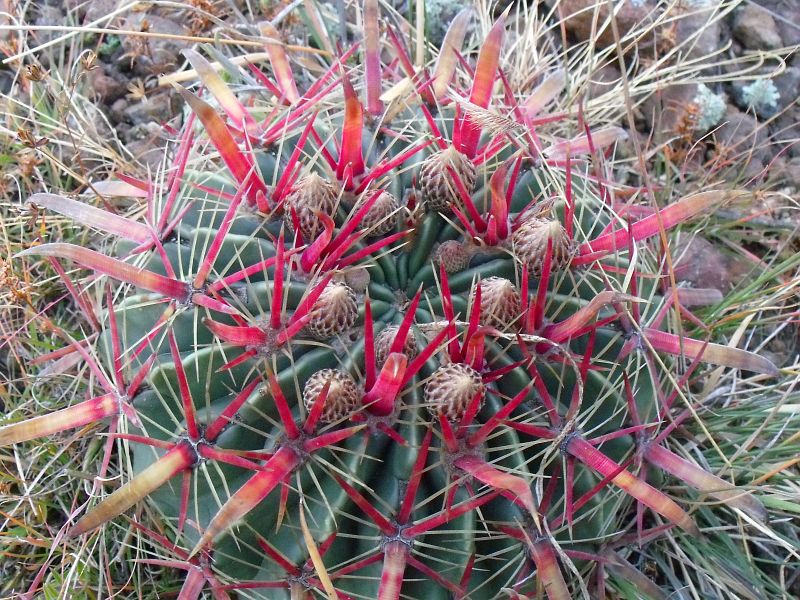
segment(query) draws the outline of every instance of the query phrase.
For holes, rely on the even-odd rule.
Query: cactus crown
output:
[[[660,273],[652,239],[726,200],[726,191],[706,191],[676,200],[657,212],[615,200],[596,166],[622,135],[618,128],[579,128],[567,118],[539,122],[542,107],[558,97],[548,77],[534,90],[513,90],[501,66],[505,16],[489,29],[473,65],[448,44],[432,70],[415,70],[396,30],[379,31],[377,1],[366,0],[363,49],[333,58],[316,81],[301,91],[281,46],[270,45],[271,71],[232,69],[230,76],[260,89],[248,103],[195,51],[187,53],[208,95],[181,90],[190,110],[163,182],[124,177],[129,192],[148,206],[144,219],[125,218],[62,196],[41,194],[31,201],[119,238],[115,256],[56,242],[25,251],[67,260],[101,275],[88,283],[103,292],[96,349],[71,344],[95,371],[101,395],[30,422],[0,427],[0,442],[9,443],[111,419],[106,453],[117,446],[132,451],[133,471],[121,487],[94,502],[69,530],[71,536],[86,534],[145,499],[163,514],[164,530],[147,536],[192,572],[192,591],[207,585],[220,597],[311,597],[314,593],[359,598],[495,598],[505,589],[521,597],[544,587],[550,600],[573,598],[633,539],[649,540],[672,528],[693,536],[699,531],[682,498],[673,499],[638,473],[642,461],[690,481],[694,488],[758,516],[764,511],[754,497],[733,492],[717,477],[690,468],[662,442],[687,415],[675,402],[691,373],[706,362],[773,375],[776,368],[762,357],[669,331],[664,316],[682,297]],[[408,94],[388,102],[382,93],[405,78]],[[627,562],[610,577],[645,577]],[[469,16],[458,16],[451,39],[463,38]],[[503,128],[487,126],[486,113],[505,120]],[[619,186],[615,191],[636,198],[642,191]],[[363,68],[350,57],[362,51]]]

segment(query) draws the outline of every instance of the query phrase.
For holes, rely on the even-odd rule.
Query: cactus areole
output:
[[[643,209],[626,222],[590,166],[597,158],[589,127],[573,144],[531,124],[528,116],[507,104],[532,90],[500,89],[503,18],[487,33],[466,88],[467,71],[452,79],[455,57],[438,60],[434,89],[420,76],[402,109],[378,99],[412,64],[390,23],[386,45],[398,58],[385,65],[374,2],[367,15],[366,71],[341,56],[307,89],[294,80],[282,46],[270,45],[271,69],[252,66],[243,80],[263,83],[245,104],[196,51],[188,55],[204,83],[203,97],[185,90],[187,122],[169,149],[174,157],[161,178],[123,180],[147,205],[137,220],[53,194],[30,200],[118,239],[115,250],[104,253],[54,242],[26,250],[93,272],[81,285],[97,289],[97,341],[75,342],[65,352],[78,352],[90,366],[97,397],[24,422],[2,424],[0,442],[8,444],[96,424],[110,423],[105,468],[115,448],[132,456],[120,488],[100,490],[67,534],[92,536],[109,520],[145,531],[129,510],[142,501],[157,510],[161,532],[145,542],[192,573],[181,597],[198,597],[205,585],[219,598],[497,598],[505,588],[521,597],[578,598],[603,564],[599,551],[623,538],[649,539],[673,528],[697,534],[686,499],[666,495],[641,467],[652,456],[663,473],[675,462],[661,443],[681,409],[672,406],[688,375],[709,363],[773,375],[776,369],[763,358],[670,330],[662,317],[675,298],[651,256],[674,227],[724,202],[726,192],[706,191],[655,206],[645,193],[633,196]],[[492,111],[519,120],[513,136],[486,126],[475,111]],[[730,493],[719,501],[759,505],[752,495]],[[692,488],[718,485],[692,471]],[[470,111],[450,99],[470,97]],[[537,151],[545,141],[558,151]]]

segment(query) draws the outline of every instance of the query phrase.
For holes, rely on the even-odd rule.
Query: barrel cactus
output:
[[[94,273],[87,283],[99,302],[81,304],[95,314],[99,335],[71,341],[62,353],[76,353],[89,365],[99,394],[89,400],[0,428],[0,443],[9,444],[89,425],[107,440],[103,470],[117,451],[132,468],[121,486],[112,491],[97,485],[97,499],[68,527],[67,536],[89,535],[114,518],[143,533],[159,558],[143,561],[187,571],[182,598],[197,598],[206,589],[219,598],[455,598],[598,597],[632,580],[645,596],[661,597],[675,582],[652,583],[628,557],[669,530],[690,540],[703,526],[692,516],[692,494],[675,498],[662,488],[671,477],[718,503],[762,519],[760,501],[671,452],[667,441],[691,414],[680,400],[691,376],[707,363],[774,376],[777,369],[763,357],[683,334],[696,320],[689,308],[719,300],[718,292],[674,287],[663,264],[671,229],[716,207],[735,193],[714,189],[671,199],[658,211],[634,201],[646,192],[614,185],[590,167],[624,135],[618,128],[538,118],[564,74],[554,73],[533,90],[511,90],[500,66],[506,18],[499,18],[483,39],[474,65],[459,66],[457,47],[469,15],[457,17],[434,68],[417,71],[391,24],[381,34],[376,0],[365,1],[363,48],[333,59],[306,90],[296,81],[281,46],[270,44],[271,70],[228,68],[227,82],[197,50],[186,53],[205,91],[180,90],[188,109],[163,176],[148,180],[124,175],[113,189],[140,200],[139,215],[122,216],[61,195],[38,194],[31,201],[117,239],[112,253],[53,242],[23,252],[65,260]],[[158,532],[126,514],[140,501],[158,510],[162,527]],[[688,319],[681,328],[669,314]]]

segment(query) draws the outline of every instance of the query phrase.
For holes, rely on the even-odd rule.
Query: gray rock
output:
[[[109,108],[109,115],[111,119],[114,123],[122,123],[125,119],[125,111],[128,106],[128,101],[124,98],[119,98],[113,102]]]
[[[180,55],[181,50],[190,47],[191,43],[180,40],[156,38],[151,37],[147,38],[129,35],[122,38],[123,53],[117,62],[121,69],[133,70],[137,74],[143,76],[158,74],[174,71],[182,62]],[[126,18],[125,27],[136,32],[145,29],[150,32],[174,35],[188,35],[188,29],[174,20],[156,15],[135,13]]]
[[[0,0],[0,25],[5,26],[11,26],[13,23],[12,15],[16,6],[12,0]],[[0,33],[0,39],[4,40],[8,40],[15,36],[15,31],[7,30]]]
[[[770,150],[768,143],[769,138],[767,128],[750,115],[741,112],[730,105],[728,111],[720,126],[713,132],[713,137],[718,153],[723,154],[732,159],[736,157],[737,162],[743,165],[745,175],[751,177],[759,174],[769,160]]]
[[[789,0],[786,2],[787,8],[778,14],[784,18],[776,18],[776,24],[782,40],[784,47],[796,47],[800,46],[800,0]]]
[[[150,136],[145,138],[131,141],[127,144],[127,148],[138,162],[154,171],[163,167],[163,161],[165,149],[165,141],[154,136]]]
[[[769,11],[754,4],[746,4],[738,13],[735,18],[733,32],[735,37],[742,43],[745,48],[753,50],[767,50],[779,48],[784,44],[778,31],[776,23]]]
[[[715,137],[718,143],[722,143],[728,146],[743,146],[755,148],[761,157],[764,152],[763,147],[769,138],[766,128],[750,115],[741,112],[730,106],[728,112],[715,133]]]
[[[676,240],[676,249],[673,254],[675,278],[678,283],[688,284],[697,288],[712,288],[726,294],[754,269],[752,264],[738,257],[725,253],[715,245],[703,237],[680,234]]]
[[[641,108],[641,113],[647,130],[654,133],[657,141],[664,141],[675,136],[678,129],[688,117],[688,109],[693,102],[698,92],[698,84],[677,84],[667,86],[658,90],[652,95],[646,99]]]
[[[784,183],[792,187],[796,190],[800,190],[800,156],[796,156],[784,161],[781,156],[778,158],[774,167],[775,175],[779,182]]]
[[[758,4],[771,12],[784,47],[800,46],[800,0],[758,0]]]
[[[63,3],[67,11],[73,12],[86,23],[95,21],[110,14],[120,5],[125,4],[125,0],[64,0]]]
[[[785,107],[793,103],[797,103],[800,96],[800,67],[790,67],[780,74],[772,79],[780,95],[780,106]]]
[[[718,0],[696,1],[693,2],[678,3],[673,10],[677,19],[675,22],[677,42],[685,49],[682,53],[688,58],[698,58],[707,56],[719,49],[722,32],[722,20],[717,17]]]
[[[38,15],[34,21],[34,25],[39,26],[43,26],[64,25],[64,14],[58,6],[42,5],[37,8]],[[35,32],[35,36],[37,43],[47,42],[63,34],[62,32],[48,31],[44,30]]]
[[[602,24],[608,18],[608,7],[604,1],[598,4],[597,0],[548,0],[547,4],[551,6],[557,5],[559,13],[563,18],[566,30],[579,41],[588,41],[596,27],[596,23]],[[652,23],[660,11],[656,0],[622,0],[614,3],[619,32],[622,37],[641,24]],[[595,46],[599,48],[606,47],[614,43],[612,28],[607,25],[592,41]],[[599,15],[597,22],[594,18]]]
[[[800,105],[795,105],[782,112],[771,124],[771,128],[772,136],[778,147],[788,146],[788,156],[800,156]]]
[[[96,68],[89,72],[89,78],[90,92],[97,98],[103,100],[106,104],[110,104],[125,95],[127,91],[127,87],[123,78],[115,73],[111,69],[101,64]]]
[[[621,81],[621,73],[618,67],[612,64],[607,64],[594,71],[591,75],[589,79],[588,97],[591,99],[596,99],[609,91],[617,84]]]
[[[12,87],[14,84],[14,77],[12,73],[8,71],[0,71],[0,94],[8,95],[11,91]]]
[[[134,126],[147,124],[151,122],[162,123],[169,120],[172,116],[176,114],[177,108],[173,103],[175,96],[170,93],[163,93],[151,96],[143,100],[132,102],[122,110],[123,120]]]

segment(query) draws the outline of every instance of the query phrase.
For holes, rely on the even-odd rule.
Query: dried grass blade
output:
[[[70,537],[75,537],[94,529],[102,524],[119,515],[160,487],[177,474],[190,467],[196,461],[196,456],[193,450],[186,444],[179,444],[137,475],[130,481],[102,501],[81,518],[69,532]]]
[[[311,533],[306,521],[304,504],[301,500],[299,512],[300,522],[304,541],[309,554],[309,558],[314,566],[315,572],[326,593],[329,600],[338,600],[339,598],[326,569],[322,558]]]
[[[458,54],[462,47],[472,13],[472,8],[466,8],[458,13],[449,26],[442,43],[442,48],[439,54],[434,68],[431,88],[434,98],[438,100],[445,94],[454,75],[458,64]]]
[[[300,99],[292,71],[290,63],[283,44],[279,42],[280,34],[276,28],[271,24],[267,22],[263,22],[259,25],[261,33],[264,37],[269,39],[264,40],[264,45],[269,56],[270,60],[277,82],[286,98],[293,104]]]
[[[84,225],[95,228],[103,232],[139,243],[145,243],[152,240],[151,230],[144,224],[130,219],[67,197],[48,193],[38,193],[31,196],[26,202],[49,209],[68,217]]]
[[[708,363],[745,370],[772,376],[777,376],[779,372],[778,368],[766,357],[744,350],[723,345],[705,342],[650,328],[643,328],[642,333],[644,338],[654,350],[678,356],[684,356],[689,359],[697,358]]]
[[[184,50],[184,54],[195,69],[202,83],[215,98],[234,124],[241,127],[250,134],[255,134],[258,128],[256,122],[212,66],[204,57],[194,50]]]
[[[186,283],[139,268],[87,248],[71,244],[58,242],[35,246],[22,251],[16,256],[26,256],[35,255],[69,259],[79,264],[83,267],[109,276],[113,278],[182,302],[187,301],[190,290]]]

